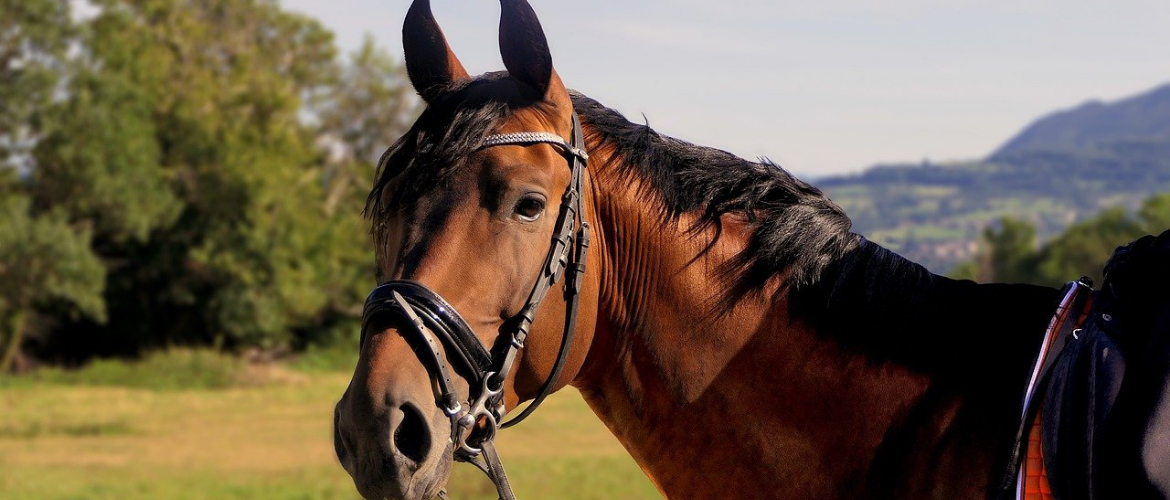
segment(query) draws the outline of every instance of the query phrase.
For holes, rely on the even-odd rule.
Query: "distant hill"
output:
[[[842,205],[853,220],[855,230],[941,273],[974,255],[982,229],[1006,214],[1036,223],[1042,236],[1050,235],[1111,205],[1136,206],[1149,195],[1170,191],[1170,83],[1147,93],[1112,103],[1091,103],[1066,111],[1056,112],[1034,122],[986,159],[940,164],[929,163],[878,165],[858,175],[820,179],[815,183]]]
[[[1060,111],[1044,117],[1030,125],[990,156],[992,160],[1007,158],[1022,153],[1042,151],[1067,151],[1089,150],[1105,147],[1117,142],[1148,141],[1170,141],[1170,83],[1145,93],[1112,103],[1092,101],[1070,110]]]

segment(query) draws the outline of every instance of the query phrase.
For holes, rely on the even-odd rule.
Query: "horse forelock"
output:
[[[430,89],[426,108],[408,131],[383,153],[378,163],[372,188],[367,198],[363,213],[370,221],[377,252],[382,252],[391,229],[386,225],[393,216],[410,212],[427,203],[428,195],[451,185],[453,175],[468,164],[468,160],[479,148],[484,138],[518,109],[547,107],[549,103],[532,100],[530,92],[503,71],[483,75],[473,80],[456,81],[443,88]]]

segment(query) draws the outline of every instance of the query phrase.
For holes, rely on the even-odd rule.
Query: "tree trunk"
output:
[[[25,311],[18,308],[10,317],[7,326],[9,330],[6,345],[0,345],[4,352],[0,358],[0,374],[5,374],[10,372],[14,361],[23,341],[23,332],[25,324]]]

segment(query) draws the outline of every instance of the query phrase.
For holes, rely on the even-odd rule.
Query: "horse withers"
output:
[[[407,73],[428,106],[408,133],[385,154],[367,204],[382,284],[368,300],[359,363],[334,415],[336,455],[366,499],[424,499],[441,495],[455,459],[473,462],[488,471],[503,497],[512,494],[490,443],[511,409],[572,383],[667,498],[740,498],[788,499],[873,498],[991,498],[1001,493],[1023,404],[1021,394],[1060,291],[1033,285],[980,284],[941,277],[851,232],[845,213],[818,190],[770,163],[747,161],[721,151],[665,137],[566,87],[555,71],[543,31],[527,1],[501,0],[500,47],[507,71],[472,78],[452,53],[425,0],[414,1],[403,28]],[[1170,259],[1170,234],[1139,252]],[[1167,445],[1146,443],[1136,462],[1164,456]],[[1170,271],[1160,273],[1136,278],[1166,282]]]

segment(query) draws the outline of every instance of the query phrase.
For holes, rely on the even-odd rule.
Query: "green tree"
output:
[[[1041,246],[1036,246],[1036,228],[1028,223],[1008,218],[1002,219],[998,227],[989,227],[983,232],[985,249],[975,260],[958,265],[949,273],[954,277],[987,281],[1039,283],[1056,286],[1083,275],[1088,276],[1098,284],[1102,282],[1102,266],[1118,247],[1147,234],[1158,234],[1170,227],[1170,194],[1148,198],[1134,214],[1121,207],[1110,208],[1089,219],[1073,225]]]
[[[91,349],[131,350],[152,345],[183,343],[271,347],[321,339],[319,332],[353,327],[371,275],[366,231],[355,196],[331,197],[331,193],[368,185],[371,152],[390,142],[414,107],[402,90],[402,69],[368,44],[346,68],[338,63],[331,33],[313,19],[282,10],[270,0],[96,0],[99,14],[83,26],[82,47],[63,99],[47,112],[52,130],[37,147],[31,188],[38,211],[61,210],[73,226],[93,228],[93,246],[106,264],[109,323],[101,328],[84,322],[63,330],[71,345],[87,342]],[[350,176],[344,181],[321,147],[321,137],[329,135],[353,153],[341,170]],[[363,105],[366,115],[352,116]]]
[[[1144,227],[1143,228],[1147,233],[1157,235],[1170,228],[1170,193],[1152,197],[1144,202],[1142,207],[1138,210],[1138,217]]]
[[[69,2],[62,0],[0,0],[0,166],[26,153],[26,149],[35,141],[40,131],[37,114],[51,99],[61,73],[61,60],[72,28],[69,17]]]
[[[402,66],[389,53],[375,46],[372,37],[367,36],[360,49],[349,55],[336,80],[319,91],[309,103],[309,109],[316,118],[316,142],[325,152],[322,184],[324,192],[323,210],[331,222],[329,238],[352,240],[352,234],[366,234],[369,230],[360,214],[364,207],[365,195],[371,187],[376,164],[381,154],[407,130],[420,111],[421,103],[416,97]],[[328,275],[334,277],[334,283],[348,288],[332,291],[323,321],[324,328],[303,329],[297,342],[332,342],[343,339],[356,342],[362,301],[371,284],[372,271],[368,244],[341,246],[335,258],[329,261]]]
[[[26,198],[12,194],[0,196],[0,373],[8,373],[21,347],[27,326],[27,321],[37,307],[52,301],[62,302],[74,310],[99,322],[106,320],[102,294],[104,270],[99,259],[90,249],[90,236],[88,231],[78,231],[70,227],[61,213],[56,212],[34,217],[30,215],[30,201]]]
[[[175,222],[182,206],[170,180],[171,172],[160,166],[162,148],[157,139],[159,131],[152,117],[153,110],[147,95],[121,75],[83,66],[77,73],[70,86],[70,98],[45,112],[45,121],[52,132],[35,148],[36,168],[33,173],[33,190],[36,194],[39,208],[63,209],[76,221],[85,221],[96,229],[99,239],[120,242],[129,239],[145,241],[152,230],[168,227]]]
[[[1033,277],[1033,260],[1036,247],[1036,230],[1034,226],[1023,221],[1005,217],[999,221],[998,227],[988,227],[982,234],[989,249],[983,271],[978,275],[982,279],[1006,282],[1029,282]]]
[[[1061,234],[1044,245],[1037,254],[1032,282],[1051,284],[1063,283],[1083,275],[1089,276],[1097,284],[1102,283],[1102,267],[1104,263],[1117,247],[1146,234],[1140,223],[1133,218],[1123,207],[1110,208],[1091,219],[1071,226]]]
[[[407,130],[420,111],[420,103],[406,77],[404,69],[388,52],[376,46],[372,37],[367,36],[359,50],[351,54],[336,83],[325,89],[312,103],[320,122],[319,142],[330,152],[326,166],[326,209],[334,213],[344,201],[355,203],[345,209],[360,208],[364,202],[364,196],[353,196],[354,192],[364,193],[368,191],[375,167],[381,154]]]

